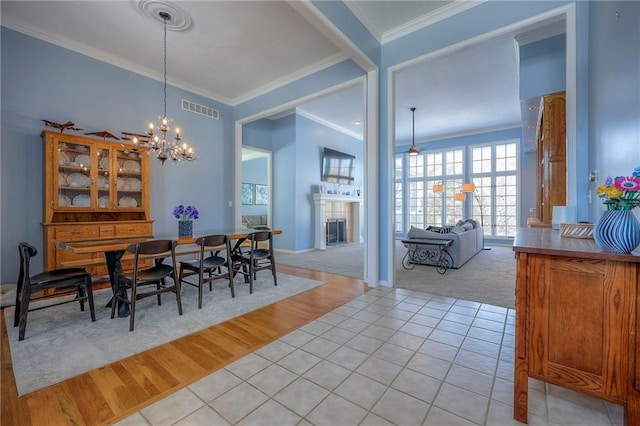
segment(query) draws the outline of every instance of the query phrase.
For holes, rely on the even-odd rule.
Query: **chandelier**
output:
[[[173,120],[167,117],[167,22],[171,20],[171,15],[167,12],[161,11],[157,14],[163,20],[164,30],[164,65],[163,106],[163,115],[158,117],[159,122],[155,125],[150,123],[145,135],[140,140],[136,137],[133,138],[133,151],[137,151],[141,147],[154,151],[158,159],[163,164],[168,158],[176,162],[183,160],[192,161],[196,159],[194,155],[193,148],[183,139],[179,128],[175,128],[175,132],[173,136],[169,135],[171,128],[170,126]]]
[[[415,113],[416,107],[412,107],[411,109],[412,113],[412,128],[413,132],[412,137],[412,146],[409,148],[408,153],[411,156],[415,156],[419,154],[420,153],[420,149],[415,145]]]

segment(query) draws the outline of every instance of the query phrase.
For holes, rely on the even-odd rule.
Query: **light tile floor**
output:
[[[514,336],[514,310],[402,289],[377,288],[272,343],[121,421],[118,425],[406,425],[507,425],[522,424],[512,419]],[[530,379],[529,406],[529,425],[622,425],[623,407]]]

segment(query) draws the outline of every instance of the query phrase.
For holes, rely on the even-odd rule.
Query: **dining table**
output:
[[[186,246],[184,248],[176,247],[176,256],[180,256],[199,253],[200,247],[186,247],[194,244],[199,237],[210,235],[227,235],[232,242],[233,240],[230,256],[242,256],[241,247],[250,234],[264,230],[249,228],[224,228],[198,231],[194,231],[193,236],[176,238],[173,234],[159,234],[155,236],[131,237],[74,241],[53,240],[56,246],[75,254],[103,253],[112,290],[115,296],[118,276],[122,271],[122,258],[130,245],[157,239],[172,239],[176,241],[178,246]],[[118,317],[127,317],[129,313],[129,304],[120,301],[117,308]],[[86,266],[93,264],[92,260],[85,261],[81,260],[72,260],[74,261],[61,262],[63,267],[78,266],[83,266],[83,262],[88,262]],[[171,252],[167,252],[156,256],[147,256],[160,264]],[[282,234],[282,230],[269,230],[275,235]],[[111,307],[114,297],[106,306]]]

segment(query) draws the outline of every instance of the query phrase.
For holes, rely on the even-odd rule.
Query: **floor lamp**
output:
[[[466,193],[471,193],[474,197],[478,204],[480,212],[481,220],[481,225],[483,228],[483,250],[489,250],[492,248],[484,246],[484,215],[482,202],[481,198],[477,192],[475,184],[471,182],[467,183],[463,183],[461,189],[463,194]]]

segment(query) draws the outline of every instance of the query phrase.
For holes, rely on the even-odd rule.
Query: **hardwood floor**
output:
[[[279,272],[322,281],[326,284],[174,341],[18,398],[12,367],[11,355],[3,311],[1,317],[0,391],[1,407],[0,425],[92,425],[113,423],[221,368],[239,358],[294,330],[362,294],[369,289],[361,280],[325,273],[290,267],[282,265],[278,268]],[[52,359],[64,358],[64,354],[52,354]]]

